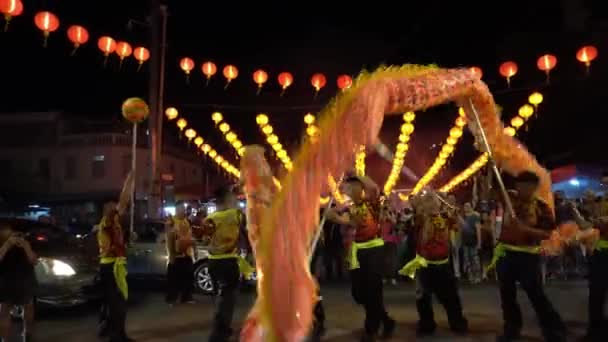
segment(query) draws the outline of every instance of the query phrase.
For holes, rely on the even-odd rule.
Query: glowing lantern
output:
[[[260,114],[256,116],[256,120],[257,124],[262,126],[268,124],[269,120],[266,114]]]
[[[293,84],[293,77],[291,73],[287,72],[283,72],[278,75],[278,81],[282,88],[281,96],[282,96],[287,88]]]
[[[223,115],[219,112],[214,112],[211,116],[212,120],[216,125],[220,123],[223,119]]]
[[[237,138],[236,134],[232,132],[228,132],[225,136],[226,141],[230,143],[234,142]]]
[[[120,59],[120,66],[122,66],[122,64],[125,58],[130,56],[132,53],[132,48],[130,44],[126,42],[118,42],[115,50]]]
[[[12,18],[21,15],[23,11],[23,3],[19,0],[0,0],[0,10],[3,14],[6,22],[5,24],[4,31],[7,31],[10,22]]]
[[[403,120],[409,123],[410,123],[415,120],[415,113],[413,112],[406,112],[403,116]]]
[[[523,118],[519,116],[516,116],[512,118],[511,122],[511,126],[512,126],[517,129],[517,128],[521,127],[524,123],[524,122]]]
[[[231,65],[227,65],[223,70],[223,74],[227,81],[225,88],[228,87],[228,86],[232,80],[236,79],[238,75],[238,70],[235,66]]]
[[[226,123],[225,122],[221,124],[220,123],[219,128],[222,133],[226,133],[230,130],[230,126]]]
[[[269,125],[267,125],[262,127],[262,130],[264,134],[269,135],[273,133],[273,127]]]
[[[505,135],[511,136],[511,137],[515,136],[516,132],[516,130],[512,127],[505,127],[503,131]]]
[[[593,46],[585,46],[583,47],[577,51],[576,58],[581,62],[585,64],[587,72],[589,72],[589,70],[591,63],[597,56],[598,55],[597,48]]]
[[[145,101],[140,98],[133,97],[128,99],[123,102],[122,107],[122,116],[130,122],[135,124],[144,121],[149,115],[150,110],[148,106]]]
[[[522,118],[527,119],[532,116],[534,112],[534,108],[528,104],[526,104],[519,108],[518,114],[522,117]]]
[[[180,130],[181,132],[187,125],[187,121],[183,118],[179,118],[176,124]]]
[[[194,62],[191,58],[185,57],[181,59],[179,64],[181,69],[185,72],[186,75],[189,75],[192,70],[193,70],[194,66]]]
[[[449,133],[450,137],[456,138],[460,138],[462,136],[463,132],[461,128],[455,127],[451,129]]]
[[[461,127],[461,128],[465,126],[466,124],[466,119],[463,117],[459,116],[456,120],[455,123],[457,127]]]
[[[133,54],[136,59],[138,62],[138,67],[137,71],[139,71],[140,70],[142,65],[150,58],[150,53],[148,49],[144,47],[137,47],[136,49],[135,47]]]
[[[217,151],[216,151],[213,149],[211,149],[208,153],[209,157],[214,158],[217,156]]]
[[[446,139],[446,143],[450,145],[454,145],[458,142],[458,138],[457,138],[450,136]]]
[[[340,75],[337,79],[337,85],[339,89],[344,91],[346,89],[350,88],[352,85],[352,78],[348,75]]]
[[[114,39],[108,36],[104,36],[98,39],[98,48],[103,52],[104,56],[104,67],[107,63],[108,55],[114,52],[116,48],[116,43]]]
[[[36,26],[43,32],[44,37],[44,41],[43,45],[46,47],[48,39],[50,33],[56,31],[59,27],[59,20],[56,15],[50,12],[44,11],[45,12],[40,12],[36,14],[34,18]]]
[[[502,76],[506,78],[509,88],[510,86],[510,78],[516,74],[518,70],[518,67],[516,63],[511,61],[503,62],[500,66],[499,71]]]
[[[212,149],[210,145],[206,144],[204,144],[201,146],[201,150],[206,154],[209,153]]]
[[[179,114],[177,109],[173,107],[170,107],[165,110],[165,114],[168,120],[173,120],[178,117],[178,113]]]
[[[546,74],[546,78],[547,82],[549,82],[550,72],[556,65],[557,61],[556,57],[550,54],[546,54],[542,56],[537,60],[537,65],[538,69],[545,72]]]
[[[311,78],[311,84],[317,93],[326,85],[326,77],[321,73],[315,73]]]
[[[188,128],[184,133],[184,134],[188,139],[188,141],[190,141],[197,136],[197,134],[195,130],[191,128]]]
[[[73,43],[74,47],[72,54],[72,56],[81,45],[86,43],[89,39],[89,34],[87,30],[83,27],[78,25],[71,25],[68,30],[67,33],[69,40]]]
[[[410,135],[412,134],[414,130],[414,126],[410,123],[404,123],[401,127],[401,132],[406,135]]]
[[[530,104],[534,105],[535,109],[539,104],[542,103],[543,99],[543,95],[542,94],[538,92],[534,92],[534,93],[530,95],[528,101],[529,99]]]
[[[483,74],[482,69],[478,67],[474,66],[469,68],[470,72],[476,77],[480,79],[482,78]]]
[[[315,116],[310,113],[307,113],[304,118],[304,122],[308,125],[310,125],[314,123],[315,121]]]
[[[260,91],[264,84],[268,79],[268,75],[264,70],[260,69],[253,73],[253,78],[254,82],[258,85],[258,88],[257,93],[259,94]]]
[[[306,130],[307,135],[311,137],[313,137],[317,135],[318,131],[317,127],[315,126],[309,126]]]
[[[204,63],[203,64],[201,68],[203,73],[206,77],[207,81],[206,84],[208,84],[211,77],[215,75],[217,71],[217,67],[214,62],[208,61]]]
[[[203,144],[204,140],[202,137],[198,136],[194,139],[194,144],[198,147],[199,147]]]

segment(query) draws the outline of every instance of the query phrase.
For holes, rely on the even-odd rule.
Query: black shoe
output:
[[[396,326],[396,322],[395,320],[391,318],[387,318],[383,323],[383,329],[381,335],[381,339],[387,339],[393,336]]]

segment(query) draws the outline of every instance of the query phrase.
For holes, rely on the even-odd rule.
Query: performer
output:
[[[166,300],[172,306],[180,298],[182,303],[193,303],[192,293],[193,291],[193,260],[194,254],[192,230],[186,214],[186,209],[183,203],[177,203],[176,208],[176,215],[168,220],[166,226],[166,243],[169,259],[169,263],[167,269],[167,274],[168,288]]]
[[[247,236],[245,215],[238,207],[237,197],[231,186],[225,186],[216,190],[214,194],[216,201],[217,211],[209,215],[203,223],[204,234],[211,236],[209,255],[209,270],[217,292],[216,304],[213,327],[209,340],[211,342],[221,342],[228,341],[233,332],[231,328],[241,272],[243,272],[245,277],[249,277],[253,271],[251,266],[247,265],[244,259],[239,256],[238,251],[239,239]]]
[[[468,331],[468,323],[463,314],[462,307],[455,276],[449,263],[450,247],[450,231],[455,225],[447,214],[441,212],[441,202],[436,194],[427,192],[414,199],[413,203],[416,213],[414,220],[414,229],[409,238],[413,238],[416,242],[416,257],[401,269],[400,274],[416,279],[416,304],[419,316],[419,321],[417,327],[417,333],[422,336],[435,333],[436,327],[432,305],[432,295],[435,295],[446,310],[450,329],[456,333],[463,334]]]
[[[107,334],[112,342],[135,341],[127,336],[125,328],[127,310],[128,288],[126,277],[127,273],[126,248],[125,238],[119,217],[124,213],[132,193],[133,176],[131,172],[126,180],[118,203],[112,202],[104,204],[103,215],[96,234],[99,247],[100,267],[100,280],[103,291],[103,306],[105,313],[102,324],[104,328],[100,334]]]
[[[327,218],[336,223],[352,227],[355,231],[355,237],[352,243],[349,259],[349,267],[351,271],[352,293],[354,300],[365,308],[365,332],[360,341],[375,341],[381,326],[383,326],[382,337],[389,337],[393,334],[395,327],[395,322],[386,312],[384,304],[382,279],[384,267],[384,252],[379,223],[380,197],[377,185],[370,179],[364,176],[353,176],[345,179],[346,192],[353,202],[348,212],[341,215],[334,209],[328,209]]]
[[[553,307],[544,291],[541,270],[540,241],[549,238],[552,231],[555,227],[553,215],[548,205],[535,196],[539,183],[539,178],[535,173],[526,171],[517,176],[515,182],[516,191],[511,193],[516,218],[511,217],[509,213],[505,215],[499,241],[494,251],[494,256],[489,269],[496,267],[499,284],[504,323],[504,333],[498,337],[496,341],[513,341],[519,338],[523,323],[522,316],[517,300],[517,284],[518,282],[527,294],[539,320],[543,335],[546,341],[557,342],[566,341],[566,328],[560,316]]]

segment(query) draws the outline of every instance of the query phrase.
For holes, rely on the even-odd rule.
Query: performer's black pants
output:
[[[588,335],[594,341],[598,341],[608,339],[608,321],[604,312],[608,289],[608,250],[596,251],[589,257],[589,295],[588,314],[589,318]]]
[[[192,300],[193,287],[194,283],[193,276],[193,262],[191,257],[177,257],[174,262],[169,264],[167,268],[167,293],[166,300],[170,303],[176,302],[179,298],[182,302],[186,302]]]
[[[215,303],[215,313],[212,331],[209,340],[211,342],[223,342],[228,340],[232,334],[232,329],[231,327],[236,303],[236,299],[239,283],[240,273],[236,258],[232,258],[224,259],[210,260],[209,267],[210,274],[213,280],[217,295]]]
[[[361,268],[351,270],[352,295],[357,304],[363,305],[365,312],[365,329],[366,333],[372,335],[377,334],[382,323],[386,322],[389,318],[384,305],[382,277],[384,272],[384,247],[376,247],[374,248],[362,249],[358,250],[358,260]]]
[[[556,342],[565,341],[565,326],[560,316],[554,308],[544,292],[541,270],[541,260],[539,255],[534,254],[507,251],[505,256],[500,259],[497,265],[497,270],[503,314],[505,336],[510,337],[519,336],[523,323],[521,311],[517,301],[517,282],[526,293],[537,315],[545,341]]]
[[[461,301],[459,296],[456,278],[453,276],[451,265],[447,263],[443,265],[428,265],[428,267],[419,269],[416,274],[416,305],[419,316],[418,331],[432,333],[436,327],[432,305],[432,295],[435,295],[446,311],[450,328],[453,330],[463,332],[467,330],[468,326],[467,320],[463,317]]]
[[[101,321],[105,331],[110,338],[110,341],[123,341],[126,336],[125,328],[127,308],[127,303],[125,299],[118,288],[114,275],[114,263],[110,264],[104,264],[100,265],[100,281],[103,295],[102,310],[102,317]]]

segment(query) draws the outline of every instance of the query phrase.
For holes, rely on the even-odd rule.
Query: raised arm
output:
[[[120,216],[124,214],[133,194],[134,187],[134,176],[133,172],[129,172],[125,181],[123,185],[117,206],[117,210]]]

